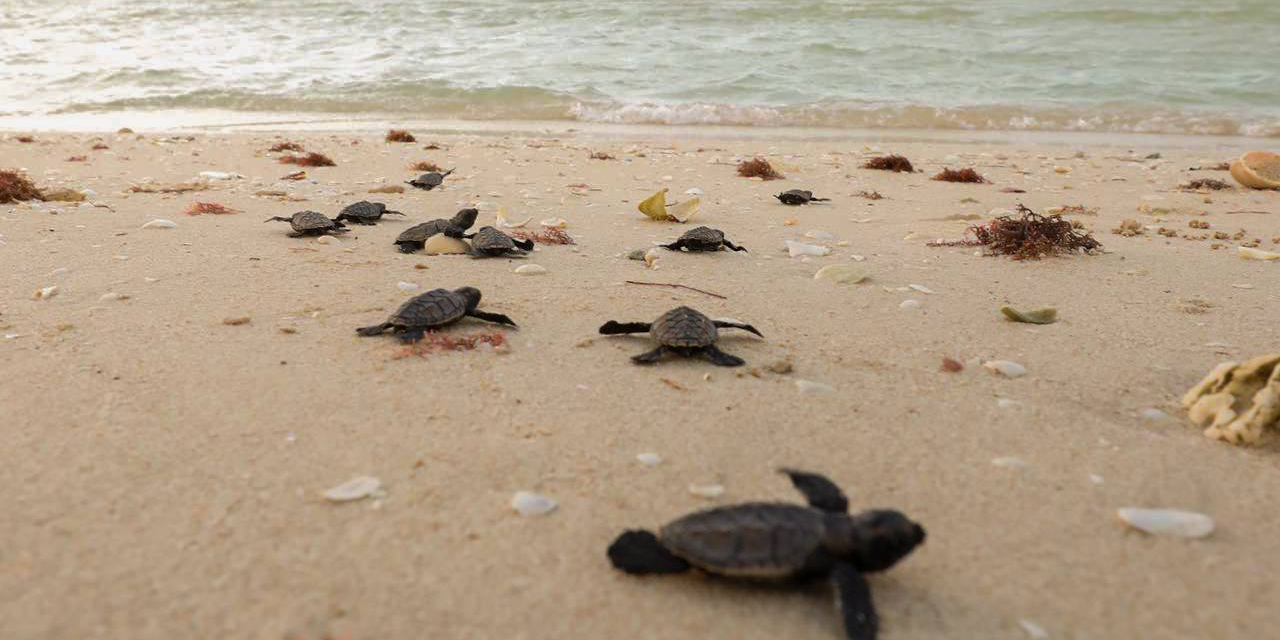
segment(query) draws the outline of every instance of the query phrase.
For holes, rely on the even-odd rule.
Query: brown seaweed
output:
[[[336,166],[336,163],[328,157],[322,154],[314,152],[311,152],[304,155],[288,155],[280,157],[278,162],[284,164],[292,164],[301,166],[316,167],[323,167]]]
[[[44,198],[40,190],[25,175],[16,171],[6,170],[0,172],[0,204],[5,204],[22,201],[35,200],[43,200]]]
[[[416,142],[416,138],[412,134],[405,130],[390,129],[386,135],[385,142],[411,143]]]
[[[754,177],[759,177],[764,180],[784,179],[783,175],[776,171],[766,159],[758,157],[751,160],[742,161],[737,167],[738,175],[749,178]]]
[[[930,179],[937,181],[942,181],[960,183],[988,183],[989,181],[971,168],[956,170],[947,168]]]
[[[983,225],[972,226],[969,230],[979,244],[987,246],[994,255],[1009,255],[1016,260],[1037,259],[1047,256],[1079,252],[1092,253],[1102,250],[1102,245],[1088,233],[1082,233],[1059,215],[1043,216],[1022,205],[1018,205],[1018,216],[1000,216]]]
[[[425,172],[439,172],[444,170],[440,166],[433,162],[427,161],[424,160],[410,164],[408,168],[411,170]]]
[[[914,168],[912,164],[905,156],[895,154],[884,156],[880,156],[872,158],[862,165],[862,168],[867,169],[909,173],[914,172]]]

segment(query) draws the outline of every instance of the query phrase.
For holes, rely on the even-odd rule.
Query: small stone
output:
[[[441,233],[431,236],[425,241],[423,250],[425,254],[430,255],[455,254],[465,254],[469,252],[470,248],[468,244],[462,240],[450,237]]]
[[[543,266],[535,264],[527,264],[519,267],[514,270],[514,274],[525,275],[540,275],[548,273],[548,270]]]
[[[425,270],[429,268],[427,264],[421,263],[416,263],[414,266],[415,269],[420,270]]]
[[[402,281],[397,283],[397,286],[400,291],[405,292],[416,291],[421,287],[414,283]]]
[[[178,225],[174,222],[170,220],[157,218],[150,221],[141,226],[142,229],[169,229],[176,228]]]
[[[833,393],[835,391],[834,387],[823,383],[800,379],[795,381],[796,388],[803,394],[810,395]]]
[[[856,284],[865,281],[869,276],[866,270],[861,268],[846,264],[835,264],[826,266],[821,269],[814,275],[814,279],[821,280],[830,280],[837,283],[844,284]]]
[[[298,332],[296,328],[291,326],[283,326],[278,329],[280,333],[287,334],[295,334]]]
[[[641,261],[645,259],[647,251],[646,249],[636,249],[631,251],[627,254],[627,258],[631,260]]]
[[[558,503],[552,498],[535,493],[524,491],[518,491],[511,500],[511,507],[523,516],[535,516],[548,514],[557,508]]]
[[[222,324],[227,325],[234,326],[248,324],[251,319],[247,316],[242,316],[240,317],[229,317],[223,319]]]
[[[656,453],[641,453],[636,455],[636,459],[645,466],[650,467],[657,467],[663,460],[662,456]]]
[[[322,492],[323,497],[332,502],[345,502],[357,500],[372,496],[380,492],[381,486],[380,479],[368,476],[358,476]]]
[[[1066,174],[1071,172],[1071,168],[1064,166],[1055,166],[1054,171],[1059,174]]]
[[[338,243],[337,239],[327,235],[323,235],[315,238],[315,243],[323,245],[328,245]]]
[[[1168,509],[1122,508],[1117,511],[1118,516],[1126,525],[1152,535],[1168,535],[1192,538],[1202,538],[1211,534],[1215,528],[1215,523],[1209,516],[1199,513]]]
[[[714,499],[724,494],[725,488],[721,485],[715,483],[710,485],[689,485],[688,489],[690,493],[696,496],[708,499]]]
[[[36,290],[33,295],[33,299],[47,299],[56,296],[61,290],[55,285]]]
[[[899,307],[903,309],[913,309],[921,307],[921,302],[917,300],[913,299],[907,299],[900,303]]]
[[[991,360],[983,363],[983,367],[997,374],[1010,378],[1015,378],[1023,376],[1027,374],[1027,369],[1022,365],[1015,362],[1003,360]]]

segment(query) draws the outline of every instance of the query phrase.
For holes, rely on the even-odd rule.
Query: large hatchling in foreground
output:
[[[610,335],[648,332],[658,343],[658,347],[648,352],[634,356],[632,360],[639,364],[652,364],[669,354],[674,354],[689,357],[704,357],[719,366],[741,366],[745,361],[738,357],[719,350],[716,346],[719,335],[718,328],[738,328],[762,337],[761,333],[751,325],[728,320],[713,320],[692,308],[681,306],[667,312],[651,323],[628,322],[622,323],[610,320],[599,328],[599,334]]]
[[[836,610],[842,619],[846,635],[850,640],[873,640],[880,626],[865,573],[883,571],[893,566],[925,540],[925,529],[896,510],[871,510],[852,515],[848,513],[848,500],[840,489],[825,476],[796,470],[782,469],[807,500],[808,506],[777,502],[752,502],[711,508],[686,515],[660,528],[657,534],[644,530],[629,530],[619,536],[608,549],[608,557],[616,568],[634,575],[683,573],[694,567],[715,576],[796,584],[815,578],[829,579],[835,591]]]
[[[462,287],[455,290],[437,289],[416,296],[407,301],[383,323],[356,329],[359,336],[375,336],[387,331],[398,333],[402,342],[414,342],[423,338],[425,331],[449,325],[467,316],[515,327],[515,323],[506,315],[479,311],[477,307],[481,299],[481,291],[472,287]]]

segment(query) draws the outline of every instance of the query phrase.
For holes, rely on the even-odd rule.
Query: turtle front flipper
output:
[[[531,240],[521,240],[513,238],[513,242],[515,246],[525,251],[532,251],[534,248],[534,242]]]
[[[827,202],[831,200],[830,198],[829,198],[810,197],[810,201],[815,202]]]
[[[832,568],[831,581],[836,593],[836,607],[844,625],[846,636],[849,640],[873,640],[877,637],[879,620],[873,603],[869,584],[863,574],[850,564],[838,563]]]
[[[726,239],[722,241],[723,245],[728,248],[735,251],[746,252],[746,247],[738,246]]]
[[[662,245],[657,245],[663,248],[674,251],[679,251],[686,246],[685,241],[681,239],[673,243]]]
[[[687,572],[690,568],[689,563],[673,554],[664,547],[653,533],[643,530],[631,530],[623,533],[609,546],[607,554],[614,567],[627,573],[635,575],[658,574],[673,574]]]
[[[274,216],[263,221],[266,222],[278,221],[283,222],[292,222],[292,218],[288,217]]]
[[[635,322],[621,323],[610,320],[599,328],[599,333],[605,335],[612,335],[636,333],[646,333],[650,331],[651,323],[643,323]]]
[[[778,470],[787,475],[796,489],[801,492],[812,507],[828,512],[847,513],[848,509],[848,499],[840,488],[825,476],[818,474],[786,468]]]
[[[502,314],[485,312],[477,310],[472,310],[467,315],[483,320],[518,328],[515,322],[507,316]]]
[[[667,354],[668,350],[666,346],[660,346],[652,350],[632,357],[631,360],[638,364],[650,364],[658,362]]]
[[[403,241],[395,243],[401,253],[411,254],[423,248],[425,243],[424,242]]]
[[[398,211],[387,210],[383,212],[383,215],[394,215],[404,216],[408,215]]]
[[[743,359],[720,350],[713,345],[704,348],[703,352],[706,358],[715,365],[731,367],[744,365],[746,363]]]
[[[714,323],[717,328],[735,328],[744,330],[763,338],[762,334],[750,324],[727,321],[715,320]]]
[[[398,336],[400,341],[404,343],[415,343],[422,339],[425,335],[425,327],[407,327]]]
[[[360,336],[364,336],[366,337],[379,335],[394,325],[391,323],[382,323],[382,324],[359,328],[355,330]]]

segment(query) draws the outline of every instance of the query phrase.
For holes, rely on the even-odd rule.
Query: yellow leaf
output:
[[[637,209],[652,219],[660,221],[666,221],[670,219],[665,206],[665,196],[669,189],[664,188],[654,194],[639,204]]]
[[[692,198],[692,199],[673,205],[668,211],[668,217],[682,223],[688,221],[697,211],[700,205],[700,198]]]

